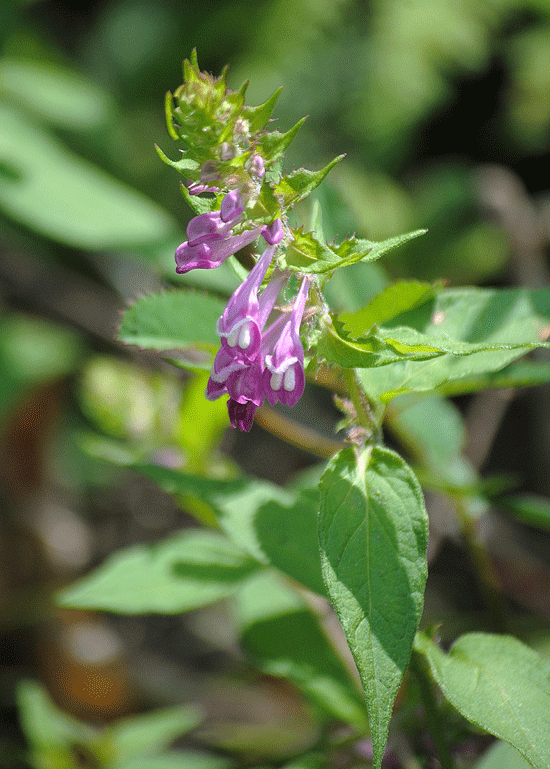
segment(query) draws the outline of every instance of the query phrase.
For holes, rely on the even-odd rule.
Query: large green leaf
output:
[[[379,330],[376,336],[385,339],[397,356],[401,349],[402,358],[380,368],[359,371],[363,384],[370,396],[387,401],[400,392],[429,391],[439,388],[445,389],[450,382],[460,390],[460,380],[464,379],[466,388],[470,380],[477,381],[481,375],[500,370],[533,348],[548,345],[547,340],[550,327],[550,290],[506,289],[454,289],[440,292],[433,301],[407,313],[403,313]],[[434,353],[433,359],[414,360],[415,355],[420,358],[423,344],[441,350],[443,354]],[[542,376],[541,372],[533,371],[533,377]]]
[[[427,659],[433,676],[447,698],[466,719],[512,745],[537,769],[546,769],[550,764],[550,664],[514,637],[482,633],[470,633],[460,637],[446,654],[426,636],[418,634],[415,646]]]
[[[325,594],[317,540],[316,523],[318,504],[318,491],[314,489],[302,490],[298,495],[267,482],[245,479],[230,481],[216,481],[153,465],[142,465],[134,468],[145,474],[167,492],[185,498],[191,496],[210,506],[219,523],[232,541],[260,563],[273,565],[290,577],[317,593]]]
[[[327,714],[364,732],[367,725],[365,707],[360,691],[322,630],[317,619],[299,595],[272,572],[264,571],[255,576],[239,589],[235,597],[236,611],[240,625],[241,645],[256,667],[273,676],[288,678]]]
[[[177,613],[192,610],[215,602],[232,594],[240,583],[261,566],[220,534],[211,531],[189,530],[156,544],[132,546],[110,556],[102,565],[80,581],[60,592],[57,599],[60,605],[81,608],[97,609],[126,614],[161,613]]]
[[[319,522],[319,536],[324,576],[331,601],[335,607],[359,671],[365,692],[374,752],[374,767],[380,767],[394,701],[409,660],[414,637],[421,615],[426,577],[427,516],[420,486],[407,464],[394,452],[384,448],[367,448],[357,457],[353,449],[345,449],[332,459],[321,481],[321,500]]]
[[[201,359],[189,361],[189,365],[209,369],[211,365],[213,356],[219,346],[219,337],[216,330],[216,324],[225,307],[224,302],[212,296],[187,290],[181,290],[147,295],[139,299],[124,312],[118,335],[121,341],[145,349],[151,349],[159,351],[183,351],[193,348],[206,351],[207,355]],[[177,358],[181,364],[185,366],[185,360]]]
[[[144,248],[158,245],[174,237],[180,228],[169,214],[152,201],[64,147],[59,141],[21,112],[2,102],[0,106],[0,207],[6,215],[40,234],[74,247],[95,250]]]

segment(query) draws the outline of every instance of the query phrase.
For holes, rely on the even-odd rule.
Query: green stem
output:
[[[477,531],[476,519],[470,514],[463,500],[457,500],[457,508],[461,524],[461,530],[471,562],[477,578],[480,590],[490,615],[493,629],[498,632],[506,632],[507,625],[506,618],[506,605],[486,547],[479,537]]]
[[[381,442],[381,424],[384,414],[384,409],[379,410],[379,414],[375,412],[367,397],[354,369],[342,369],[342,375],[348,391],[348,395],[352,402],[356,413],[359,424],[373,437],[375,441]]]
[[[455,769],[455,765],[445,734],[445,726],[441,716],[438,704],[435,698],[431,682],[423,660],[417,652],[413,651],[410,664],[410,668],[418,683],[425,712],[426,722],[434,744],[441,767],[441,769]]]

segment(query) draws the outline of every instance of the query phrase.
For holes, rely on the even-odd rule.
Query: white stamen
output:
[[[235,347],[239,340],[240,330],[238,326],[233,327],[227,336],[227,344],[231,347]]]
[[[241,349],[245,350],[251,345],[252,337],[249,324],[245,323],[242,327],[239,334],[238,341],[238,345]]]
[[[273,390],[276,391],[280,390],[281,386],[283,382],[283,373],[272,373],[270,380],[270,385]]]
[[[285,391],[290,392],[294,391],[296,384],[296,379],[294,366],[290,366],[286,371],[284,375],[283,385]]]

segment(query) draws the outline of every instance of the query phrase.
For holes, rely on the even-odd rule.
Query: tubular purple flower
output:
[[[245,205],[243,198],[238,190],[232,190],[224,196],[221,204],[220,215],[223,222],[229,222],[241,216],[244,211]]]
[[[189,246],[195,246],[204,243],[209,243],[224,239],[226,235],[230,232],[232,225],[222,220],[220,211],[212,211],[212,212],[201,214],[191,219],[187,227],[187,237]]]
[[[228,409],[229,417],[232,427],[242,431],[249,432],[252,426],[257,406],[251,401],[242,404],[230,398],[228,401]]]
[[[218,351],[214,361],[210,377],[207,384],[205,395],[210,400],[214,400],[225,394],[229,394],[226,384],[230,375],[247,367],[247,363],[238,360],[222,346]]]
[[[299,330],[309,289],[310,279],[304,276],[291,313],[286,317],[280,318],[265,332],[260,353],[265,359],[265,368],[263,372],[263,389],[265,397],[272,406],[278,401],[291,407],[301,398],[305,385],[305,377],[303,365],[304,353],[303,348],[299,335]]]
[[[281,219],[277,218],[269,225],[264,226],[261,231],[262,235],[268,244],[272,245],[276,245],[283,239],[284,235]]]
[[[260,307],[258,299],[258,291],[272,260],[275,250],[275,246],[268,246],[246,278],[233,294],[217,324],[217,330],[222,340],[222,344],[229,353],[249,361],[253,360],[259,350],[263,325],[276,299],[275,294],[271,307],[267,309],[265,300],[262,304],[262,311],[260,315]]]
[[[178,247],[175,254],[176,268],[176,273],[184,274],[193,269],[210,269],[215,268],[222,264],[227,258],[254,241],[259,237],[261,228],[256,228],[252,230],[246,230],[240,234],[225,239],[199,243],[198,245],[192,246],[186,241]]]

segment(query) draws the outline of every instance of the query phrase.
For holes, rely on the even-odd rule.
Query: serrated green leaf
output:
[[[321,170],[315,172],[302,168],[282,177],[274,190],[275,194],[281,198],[281,207],[284,210],[292,206],[312,192],[319,185],[334,166],[343,159],[344,155],[337,157]]]
[[[533,348],[548,346],[547,339],[550,328],[550,289],[476,289],[472,288],[441,291],[434,300],[396,317],[377,333],[387,340],[395,339],[394,350],[402,350],[411,359],[393,362],[381,369],[358,372],[367,391],[373,397],[388,401],[398,393],[430,391],[462,379],[467,383],[471,378],[501,369]],[[418,362],[407,352],[415,349],[416,344],[433,346],[448,353]]]
[[[206,369],[210,368],[214,354],[219,346],[219,338],[216,331],[216,324],[225,307],[224,302],[212,296],[191,291],[181,290],[147,295],[139,299],[124,312],[118,335],[119,341],[145,349],[161,351],[185,350],[195,348],[209,353],[208,359],[202,362],[202,366]]]
[[[260,568],[259,564],[246,555],[220,533],[198,530],[189,530],[156,544],[132,546],[110,556],[101,566],[75,584],[61,591],[56,598],[60,606],[94,609],[126,614],[163,613],[169,614],[190,611],[230,596],[242,581]]]
[[[341,257],[341,265],[344,266],[353,264],[359,261],[363,261],[368,262],[376,260],[392,250],[409,241],[422,235],[426,234],[426,230],[418,230],[389,238],[383,241],[378,242],[362,239],[358,239],[354,236],[345,240],[338,246],[334,248],[335,252]]]
[[[331,460],[321,482],[321,501],[319,519],[319,538],[324,576],[331,601],[338,615],[359,671],[365,692],[374,753],[374,767],[380,767],[395,697],[408,663],[415,633],[421,616],[424,588],[427,574],[426,555],[428,521],[421,489],[412,471],[398,455],[385,448],[374,447],[364,450],[358,458],[353,449],[345,449]]]
[[[266,165],[270,166],[274,163],[281,157],[296,135],[307,118],[302,118],[287,132],[282,134],[276,131],[265,133],[258,141],[258,149],[264,160]]]
[[[374,325],[380,326],[405,311],[415,308],[433,298],[439,287],[426,282],[413,280],[411,281],[399,281],[388,286],[359,311],[352,313],[344,313],[338,316],[339,321],[343,324],[348,336],[356,339],[368,333]]]
[[[281,85],[266,102],[261,105],[254,107],[248,106],[244,106],[241,114],[243,118],[248,120],[251,134],[255,134],[264,129],[269,120],[280,95],[283,89]]]
[[[194,175],[194,172],[200,170],[200,164],[195,160],[183,156],[179,161],[174,161],[167,157],[158,145],[154,145],[157,153],[163,162],[179,171],[182,174],[187,176]]]
[[[141,465],[134,468],[151,479],[167,492],[181,497],[187,495],[195,496],[211,507],[220,525],[235,544],[260,563],[273,566],[313,591],[325,595],[322,576],[316,529],[317,523],[318,489],[306,489],[297,494],[270,483],[247,479],[240,479],[232,481],[216,481],[153,465]]]
[[[285,269],[291,269],[303,273],[321,273],[333,270],[340,265],[340,260],[331,248],[321,242],[311,232],[303,233],[303,227],[295,230],[291,230],[293,238],[281,256],[281,266]]]
[[[236,612],[240,625],[240,637],[241,645],[256,667],[269,675],[289,679],[311,700],[317,704],[330,717],[354,726],[361,734],[367,726],[364,702],[360,692],[321,628],[317,619],[300,596],[272,572],[261,572],[238,591],[235,597]]]
[[[427,658],[433,676],[445,696],[458,711],[472,723],[514,746],[537,769],[546,769],[550,764],[550,664],[531,649],[513,637],[482,633],[470,633],[460,637],[446,654],[426,636],[418,634],[414,647]]]

